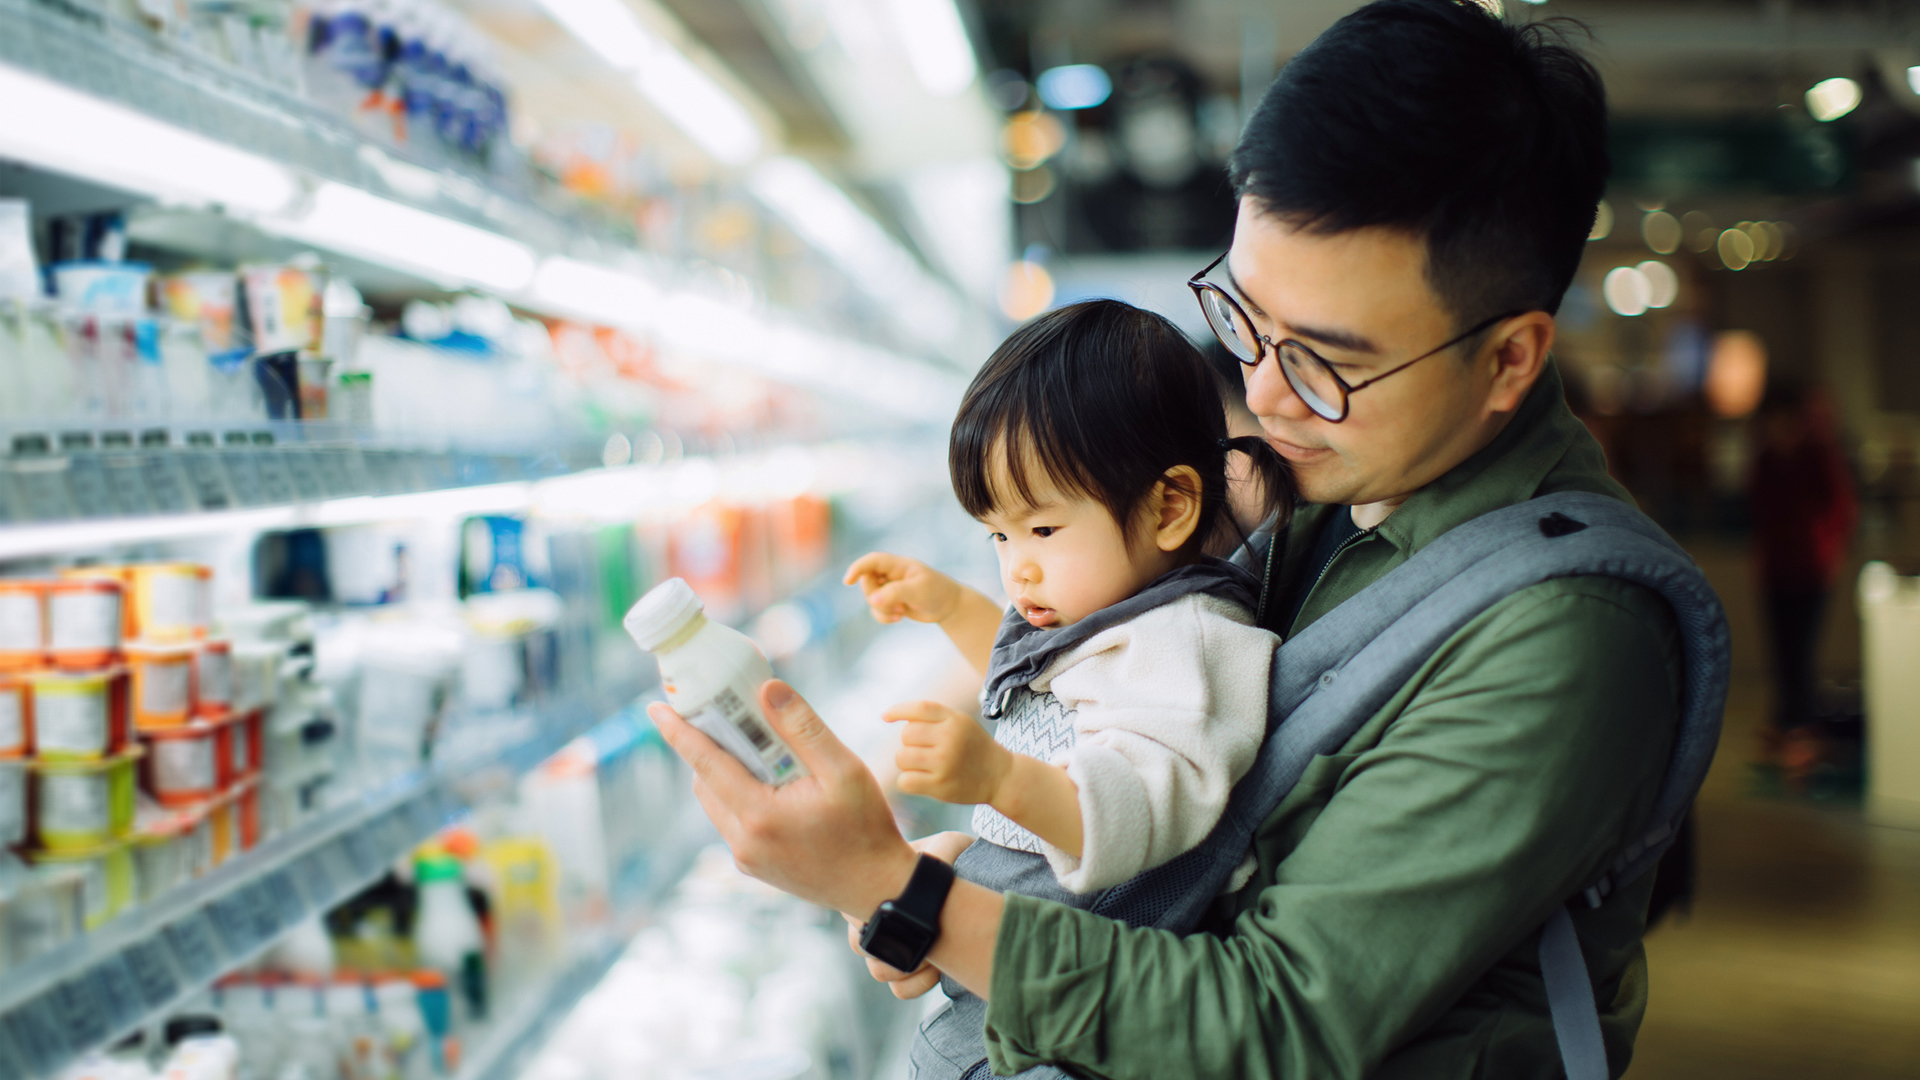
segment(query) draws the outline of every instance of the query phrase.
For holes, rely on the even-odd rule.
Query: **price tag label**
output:
[[[308,502],[319,501],[327,497],[326,489],[317,469],[317,464],[311,451],[298,448],[287,448],[280,455],[286,466],[295,500]]]
[[[332,873],[322,851],[316,850],[294,863],[288,871],[294,883],[309,905],[315,908],[324,908],[333,905],[338,890]]]
[[[260,479],[261,496],[264,505],[285,505],[296,501],[292,480],[285,458],[285,451],[270,448],[256,451],[254,456]]]
[[[266,500],[263,492],[258,457],[253,450],[242,448],[229,448],[223,452],[225,470],[237,504],[244,507],[264,506]]]
[[[65,457],[17,461],[12,466],[16,513],[24,519],[43,521],[64,520],[75,516],[67,481],[68,462]]]
[[[210,511],[226,509],[234,504],[228,481],[220,456],[215,451],[195,451],[183,455],[187,474],[197,501],[202,509]]]
[[[365,880],[366,874],[360,868],[358,859],[346,839],[342,838],[323,847],[312,857],[320,861],[326,871],[326,875],[336,891],[353,888]]]
[[[67,1042],[62,1036],[50,1004],[44,996],[24,1003],[0,1021],[9,1035],[17,1054],[24,1059],[29,1072],[43,1075],[51,1073],[62,1064],[69,1053]]]
[[[93,996],[101,1005],[109,1032],[123,1030],[139,1021],[146,1010],[137,986],[122,957],[116,956],[107,959],[94,967],[87,976],[93,987]]]
[[[14,1045],[11,1033],[4,1023],[0,1023],[0,1076],[15,1077],[24,1077],[30,1074],[31,1068]]]
[[[445,821],[445,815],[441,809],[437,790],[427,792],[409,802],[405,808],[407,813],[409,831],[416,836],[432,835]]]
[[[208,921],[220,918],[218,913],[197,912],[167,926],[162,933],[175,956],[175,966],[188,983],[201,983],[209,981],[218,974],[222,956],[219,943]]]
[[[264,878],[265,892],[272,904],[274,918],[277,928],[290,926],[304,917],[308,909],[307,901],[303,898],[291,870],[280,870]]]
[[[154,512],[147,492],[142,460],[136,454],[107,454],[101,460],[111,499],[119,513],[130,516],[145,516]]]
[[[180,984],[175,974],[167,940],[161,936],[140,941],[126,949],[122,955],[125,967],[146,1010],[157,1010],[171,1002],[180,990]]]
[[[104,468],[98,456],[91,453],[69,455],[68,482],[77,516],[84,518],[110,517],[116,514],[117,510]]]
[[[109,1032],[103,1003],[96,1000],[88,981],[82,977],[68,980],[57,985],[46,995],[70,1048],[80,1051],[96,1046],[105,1040]]]
[[[379,821],[362,826],[342,838],[341,843],[351,861],[356,878],[375,875],[386,863],[385,850],[378,833]]]
[[[147,492],[156,513],[167,514],[190,512],[195,508],[180,472],[177,456],[169,450],[156,450],[144,454],[144,474]]]

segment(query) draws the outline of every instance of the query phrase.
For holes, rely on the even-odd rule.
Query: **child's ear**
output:
[[[1199,527],[1201,514],[1201,481],[1197,470],[1187,465],[1179,465],[1167,471],[1156,486],[1158,515],[1155,523],[1154,545],[1162,551],[1173,552],[1185,546]]]

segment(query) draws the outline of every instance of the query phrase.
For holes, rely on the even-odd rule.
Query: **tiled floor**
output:
[[[1755,797],[1750,772],[1767,698],[1751,600],[1737,552],[1696,552],[1726,599],[1735,634],[1735,684],[1720,753],[1698,807],[1700,891],[1690,919],[1661,926],[1649,935],[1650,1004],[1628,1080],[1687,1078],[1886,1080],[1920,1078],[1920,832],[1867,826],[1857,810]],[[1832,628],[1827,657],[1847,651],[1851,637],[1843,623]],[[1835,621],[1852,617],[1844,604]]]

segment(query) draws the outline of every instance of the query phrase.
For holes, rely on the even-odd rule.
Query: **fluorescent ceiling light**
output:
[[[1850,78],[1837,77],[1823,80],[1806,91],[1805,100],[1810,113],[1817,121],[1830,122],[1846,115],[1859,105],[1863,97],[1859,84]]]
[[[299,194],[295,176],[272,161],[14,68],[0,65],[0,156],[175,202],[209,203],[258,212],[280,211]]]
[[[764,139],[757,123],[745,106],[698,64],[647,30],[622,0],[540,0],[551,16],[584,44],[596,51],[616,70],[633,73],[634,85],[666,118],[720,162],[741,165],[759,154]]]
[[[970,39],[953,0],[889,0],[896,31],[915,75],[929,94],[941,98],[957,95],[972,84],[977,74],[977,64]]]
[[[1911,66],[1906,69],[1906,77],[1910,90],[1915,94],[1920,95],[1920,65]]]
[[[944,340],[958,328],[961,313],[951,292],[925,272],[913,256],[836,186],[805,161],[790,157],[772,158],[755,169],[748,182],[750,190],[796,232],[840,267],[847,275],[890,308],[892,314],[904,324],[936,340]]]
[[[475,285],[510,294],[523,288],[534,278],[535,256],[526,245],[486,230],[397,203],[348,187],[328,181],[321,185],[306,213],[295,219],[264,219],[260,224],[269,230],[350,255],[439,280]]]
[[[1112,88],[1111,79],[1100,66],[1089,64],[1078,64],[1052,68],[1042,73],[1037,80],[1038,91],[1045,104],[1057,110],[1068,111],[1095,107],[1105,102],[1110,95]]]
[[[562,256],[552,256],[542,261],[533,281],[533,294],[540,303],[613,325],[630,327],[644,325],[658,317],[664,296],[651,284],[636,276]]]

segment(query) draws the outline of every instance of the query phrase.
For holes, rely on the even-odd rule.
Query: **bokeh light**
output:
[[[1744,229],[1732,228],[1720,233],[1717,243],[1718,253],[1722,262],[1728,269],[1737,271],[1745,268],[1752,262],[1754,254],[1754,244],[1751,236]]]
[[[1709,406],[1719,417],[1734,418],[1745,416],[1758,407],[1765,389],[1767,369],[1767,351],[1764,343],[1757,333],[1746,330],[1728,330],[1716,334],[1712,345],[1705,382],[1705,394]]]
[[[1635,267],[1623,266],[1610,270],[1603,280],[1603,295],[1610,309],[1617,314],[1628,317],[1638,316],[1645,313],[1651,305],[1652,293],[1651,285],[1643,273]]]
[[[1646,280],[1648,287],[1647,307],[1657,309],[1669,307],[1678,298],[1679,282],[1677,274],[1669,265],[1658,260],[1646,260],[1634,268]]]
[[[1016,114],[1010,118],[1001,135],[1000,145],[1004,159],[1009,166],[1017,170],[1030,170],[1036,168],[1057,153],[1065,144],[1065,131],[1059,120],[1046,112],[1029,111]]]
[[[1659,254],[1670,254],[1677,250],[1682,237],[1682,228],[1679,220],[1664,210],[1655,210],[1644,215],[1641,228],[1643,238],[1650,249]]]
[[[1055,288],[1052,278],[1043,265],[1027,260],[1018,260],[1009,267],[1000,292],[1000,302],[1003,315],[1017,322],[1023,322],[1046,310],[1052,304]]]
[[[1057,182],[1051,167],[1043,165],[1034,169],[1014,172],[1012,176],[1011,197],[1015,203],[1030,204],[1044,200],[1056,190]]]
[[[1805,100],[1809,112],[1817,121],[1828,122],[1841,118],[1854,110],[1861,103],[1862,93],[1860,85],[1851,78],[1837,77],[1821,81],[1806,91]]]

